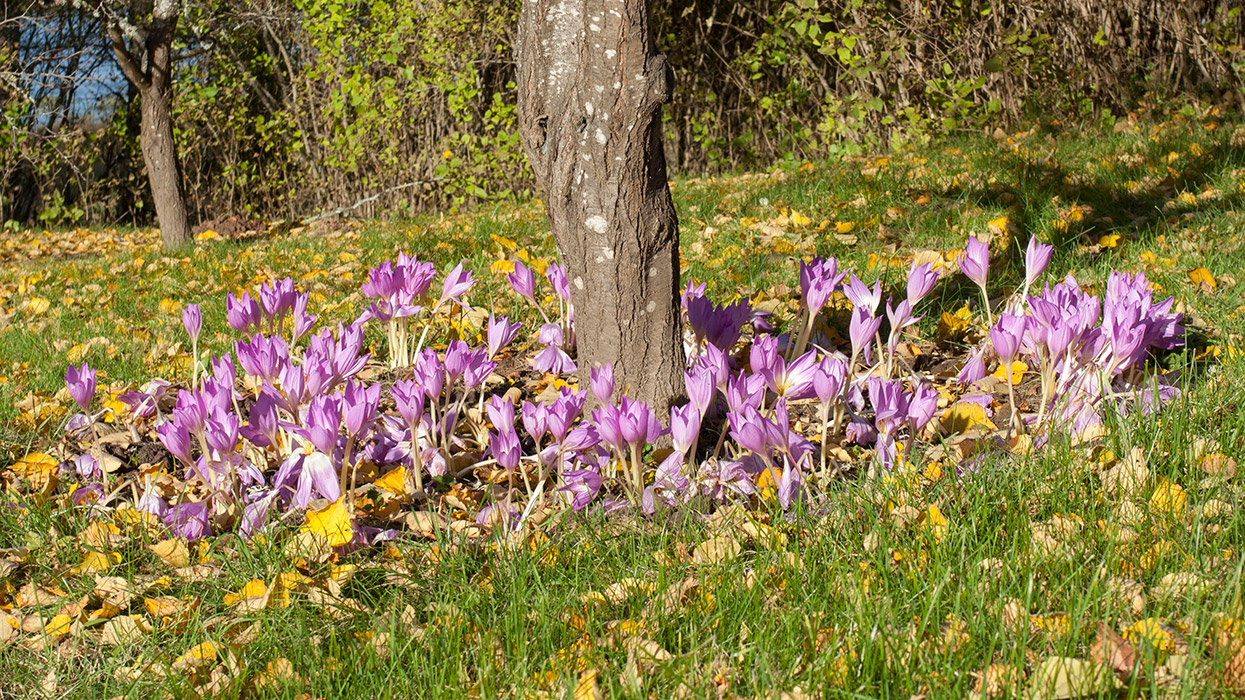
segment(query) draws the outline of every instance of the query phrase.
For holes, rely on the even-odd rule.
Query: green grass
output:
[[[757,539],[686,512],[641,522],[574,517],[549,528],[550,539],[518,545],[426,540],[342,557],[360,568],[340,592],[360,609],[336,615],[298,591],[289,607],[237,614],[223,600],[252,579],[272,580],[301,565],[281,541],[246,545],[229,536],[213,540],[201,557],[217,569],[202,581],[183,581],[145,547],[153,536],[138,529],[123,531],[123,561],[108,573],[131,578],[169,574],[169,588],[144,593],[198,599],[200,607],[183,628],[159,628],[124,647],[101,647],[92,633],[43,649],[22,639],[0,648],[0,697],[196,697],[189,674],[169,670],[130,680],[119,669],[168,664],[201,641],[225,641],[227,623],[259,621],[256,638],[232,651],[238,662],[227,697],[563,697],[592,669],[604,697],[774,697],[797,686],[825,697],[965,697],[991,664],[1019,668],[1021,696],[1049,657],[1089,658],[1099,620],[1119,630],[1146,619],[1161,621],[1185,664],[1181,676],[1164,678],[1166,653],[1142,644],[1144,668],[1119,693],[1121,697],[1204,697],[1214,694],[1227,652],[1215,643],[1220,614],[1240,618],[1244,543],[1240,477],[1213,479],[1199,470],[1199,450],[1245,462],[1245,371],[1233,348],[1241,330],[1241,200],[1245,159],[1232,125],[1177,121],[1118,132],[1067,133],[1047,125],[1008,144],[969,138],[890,155],[752,176],[675,182],[686,276],[707,282],[714,298],[747,297],[791,318],[799,254],[826,254],[897,287],[914,250],[952,251],[999,216],[1008,216],[1022,245],[1031,234],[1058,246],[1052,269],[1100,289],[1109,269],[1144,270],[1190,317],[1192,347],[1165,359],[1182,370],[1183,398],[1158,416],[1125,418],[1095,447],[1059,441],[1028,456],[991,455],[960,480],[951,471],[881,483],[851,479],[831,483],[790,520],[764,505],[754,515],[773,534]],[[223,294],[287,275],[315,293],[322,319],[352,320],[363,307],[357,289],[369,266],[406,249],[445,268],[462,259],[485,281],[472,300],[530,320],[488,265],[510,251],[492,237],[505,237],[539,257],[554,253],[538,202],[398,223],[365,222],[327,233],[305,231],[245,242],[214,242],[181,257],[166,257],[153,243],[138,249],[0,268],[0,438],[11,458],[51,444],[70,404],[60,390],[68,351],[98,335],[109,341],[82,356],[120,385],[160,376],[185,379],[186,352],[147,360],[151,347],[181,341],[180,314],[167,303],[204,302],[206,350],[227,351],[235,336],[224,323]],[[96,581],[65,572],[83,558],[85,514],[50,503],[0,510],[0,548],[29,547],[25,565],[0,583],[9,601],[28,582],[61,586],[70,601],[89,595]],[[1097,469],[1139,447],[1153,476],[1130,497],[1106,492]],[[927,303],[922,332],[932,339],[938,315],[973,299],[972,289],[951,279]],[[719,564],[694,562],[696,545],[723,531],[744,543],[740,556]],[[785,207],[812,220],[773,238],[749,225],[778,217]],[[585,595],[630,578],[652,586],[615,602],[591,602]],[[1150,502],[1164,480],[1184,488],[1188,506],[1174,514]],[[283,657],[298,677],[286,685],[256,689],[254,679]],[[1014,250],[990,271],[1000,292],[1020,278],[1022,264]],[[625,628],[661,647],[671,658],[657,662],[625,647]],[[1205,590],[1165,595],[1163,577],[1188,573],[1202,578]],[[33,393],[59,406],[44,417],[24,415],[16,402]],[[1206,266],[1220,284],[1214,294],[1193,289],[1185,272]],[[663,607],[663,593],[690,577],[697,582],[686,599]],[[300,570],[325,587],[333,563],[313,561]],[[1116,591],[1127,580],[1138,586],[1144,611]],[[832,236],[836,222],[853,223],[854,244]],[[1093,212],[1060,226],[1077,204]],[[932,526],[930,505],[946,518],[945,530]],[[42,314],[28,310],[35,297],[51,301]],[[383,332],[368,337],[383,355]],[[1095,245],[1116,234],[1113,248]]]

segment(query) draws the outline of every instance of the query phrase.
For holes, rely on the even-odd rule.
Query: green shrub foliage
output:
[[[676,68],[677,95],[665,114],[669,163],[677,172],[713,172],[873,150],[950,131],[989,129],[1026,119],[1109,120],[1129,110],[1193,110],[1210,105],[1245,106],[1242,7],[1210,1],[1120,3],[1116,0],[1030,0],[1015,3],[950,0],[909,3],[856,0],[680,0],[653,4],[659,43]],[[517,134],[512,40],[518,5],[477,0],[274,0],[263,4],[191,0],[182,23],[175,108],[178,143],[192,218],[244,215],[272,219],[300,218],[335,209],[354,215],[403,215],[417,210],[526,195],[532,186]],[[0,135],[0,221],[65,225],[148,221],[151,214],[138,145],[138,99],[109,68],[108,40],[81,9],[64,4],[3,26],[0,38],[0,108],[6,121]],[[53,55],[81,57],[73,67]]]

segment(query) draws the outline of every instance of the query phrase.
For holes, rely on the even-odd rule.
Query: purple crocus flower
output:
[[[584,469],[567,471],[562,474],[563,486],[558,490],[570,493],[572,508],[577,511],[587,507],[596,497],[602,487],[603,481],[601,476],[595,469]]]
[[[911,398],[909,399],[908,416],[913,425],[914,432],[920,432],[931,420],[937,408],[938,394],[937,390],[927,384],[921,384],[914,388]]]
[[[987,372],[983,354],[979,348],[974,348],[969,354],[967,361],[957,377],[957,382],[961,385],[965,385],[973,383],[985,377]]]
[[[814,392],[818,399],[825,407],[839,400],[846,384],[848,368],[845,360],[827,355],[818,364],[813,375],[813,386]]]
[[[513,431],[515,424],[515,413],[513,404],[502,396],[494,394],[485,405],[487,414],[496,429],[500,431]]]
[[[442,364],[435,350],[428,348],[424,348],[417,357],[413,369],[414,379],[422,389],[426,397],[434,401],[438,401],[444,387],[445,376]]]
[[[535,279],[532,271],[521,262],[516,261],[513,271],[507,275],[507,279],[512,289],[523,298],[535,303]]]
[[[716,395],[716,382],[713,371],[702,365],[698,365],[685,372],[685,385],[691,404],[695,406],[703,420]]]
[[[235,297],[231,292],[227,296],[226,303],[228,324],[236,331],[245,332],[253,326],[258,326],[262,320],[260,304],[250,297],[249,292],[243,292],[241,297]]]
[[[521,445],[517,434],[512,427],[508,430],[504,429],[496,433],[490,432],[489,450],[500,466],[508,471],[512,471],[518,467],[522,454]]]
[[[171,420],[166,420],[155,427],[159,440],[172,455],[188,465],[193,463],[191,448],[191,436],[183,421],[176,417]]]
[[[868,350],[881,325],[882,318],[871,316],[868,307],[859,304],[852,312],[849,329],[853,357],[865,352],[867,357]]]
[[[547,266],[546,271],[546,276],[553,288],[556,295],[564,301],[571,301],[571,290],[565,270],[560,264],[554,263]]]
[[[207,502],[184,502],[167,510],[163,516],[165,524],[173,530],[175,536],[191,541],[197,540],[212,533],[208,518],[210,514]]]
[[[671,407],[670,430],[674,447],[677,452],[686,453],[696,441],[701,425],[701,415],[695,406],[690,403],[680,407]]]
[[[253,444],[260,447],[277,446],[280,441],[280,431],[277,404],[273,397],[267,392],[261,392],[255,403],[251,407],[247,425],[241,427],[240,431],[243,437]]]
[[[323,452],[317,451],[309,453],[295,452],[286,459],[273,478],[273,488],[284,498],[288,498],[293,508],[305,508],[311,499],[313,490],[321,496],[331,501],[337,501],[341,495],[338,472],[332,458]]]
[[[349,435],[357,437],[367,430],[376,419],[381,389],[381,384],[375,384],[369,387],[352,379],[346,382],[342,402],[343,422]]]
[[[1026,266],[1025,285],[1026,289],[1044,273],[1050,261],[1054,246],[1038,242],[1036,236],[1030,238],[1026,251],[1025,262]]]
[[[577,366],[570,356],[562,349],[563,339],[562,327],[553,323],[542,325],[539,335],[540,342],[545,343],[546,346],[533,360],[535,371],[557,374],[571,373],[577,371]]]
[[[461,262],[448,273],[443,283],[443,289],[439,304],[451,300],[457,301],[461,305],[460,296],[473,287],[475,283],[470,270],[464,270]]]
[[[815,351],[809,351],[788,365],[782,356],[778,356],[770,368],[761,368],[760,373],[771,390],[779,396],[791,399],[800,399],[807,398],[813,394],[813,382],[817,372],[818,363]]]
[[[729,350],[740,338],[743,326],[751,316],[750,304],[745,300],[721,306],[715,304],[703,295],[703,285],[685,291],[683,306],[687,315],[687,323],[697,344],[707,343],[723,350]]]
[[[323,453],[331,454],[335,451],[341,426],[342,417],[341,400],[339,396],[321,394],[314,397],[308,407],[306,416],[303,423],[302,434],[316,449]]]
[[[816,316],[826,304],[847,272],[839,273],[837,260],[833,257],[826,259],[817,257],[810,263],[800,262],[800,282],[802,299],[810,317]]]
[[[76,474],[86,480],[92,480],[97,479],[102,476],[102,470],[98,461],[91,454],[83,454],[78,456],[73,460]]]
[[[1017,315],[1004,313],[1000,315],[998,323],[990,329],[991,340],[996,353],[1000,360],[1007,364],[1014,361],[1018,355],[1026,324],[1026,317]]]
[[[763,335],[755,338],[750,349],[749,358],[750,366],[753,373],[761,373],[773,370],[779,359],[778,344],[778,339],[771,335]]]
[[[871,316],[876,313],[881,302],[882,291],[880,279],[876,280],[872,290],[853,273],[843,289],[844,293],[852,303],[855,308],[866,308]]]
[[[545,404],[526,401],[522,405],[520,411],[521,419],[525,430],[538,445],[548,431],[549,409]]]
[[[66,385],[72,397],[84,413],[89,413],[89,407],[96,392],[96,373],[85,361],[79,368],[69,365],[66,372]]]
[[[915,307],[917,303],[929,294],[937,283],[939,276],[930,263],[926,263],[918,266],[914,265],[908,276],[906,292],[909,305]]]
[[[202,318],[199,304],[187,304],[183,310],[182,315],[182,319],[183,325],[191,341],[192,345],[196,345],[202,328]]]
[[[291,343],[297,343],[312,327],[318,319],[318,315],[311,315],[307,313],[307,306],[309,298],[309,293],[302,293],[295,299],[293,316],[294,324],[292,335]]]
[[[987,283],[989,263],[989,252],[987,244],[977,239],[975,235],[971,235],[967,243],[959,264],[962,272],[979,287],[985,290]]]
[[[273,322],[281,320],[292,308],[295,302],[297,294],[292,278],[287,277],[280,280],[261,285],[259,292],[260,303],[266,316]]]
[[[403,380],[394,383],[391,392],[399,414],[409,427],[413,427],[422,421],[424,415],[426,395],[415,381]]]
[[[603,403],[607,402],[611,399],[614,389],[614,376],[612,363],[608,363],[594,367],[590,370],[590,388],[597,400]]]
[[[515,339],[522,324],[516,323],[511,324],[506,316],[496,317],[490,313],[487,329],[487,358],[491,360],[496,358],[499,352],[507,346]]]
[[[250,375],[263,378],[271,384],[278,378],[284,366],[289,364],[289,350],[284,340],[278,336],[269,338],[261,333],[256,333],[249,342],[237,341],[235,345],[235,354],[244,371]]]

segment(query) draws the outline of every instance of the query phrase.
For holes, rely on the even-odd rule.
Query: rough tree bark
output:
[[[144,28],[131,23],[120,13],[103,15],[115,56],[126,77],[138,88],[141,98],[141,120],[140,143],[157,217],[165,247],[171,249],[189,244],[192,239],[174,138],[172,118],[173,90],[172,70],[173,58],[172,46],[178,19],[180,3],[176,0],[156,0],[152,6],[150,22]],[[127,35],[131,43],[127,46]]]
[[[672,98],[673,76],[668,60],[656,51],[647,0],[523,0],[517,46],[519,127],[525,151],[545,196],[547,215],[571,285],[581,376],[597,363],[613,362],[617,386],[661,411],[683,396],[684,351],[681,338],[679,292],[678,224],[668,185],[661,129],[661,106]]]

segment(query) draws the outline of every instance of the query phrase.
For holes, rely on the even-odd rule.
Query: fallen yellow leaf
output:
[[[1188,271],[1187,276],[1191,284],[1198,288],[1210,293],[1217,291],[1217,281],[1207,268],[1203,267],[1198,267]]]
[[[327,540],[330,546],[337,547],[347,544],[353,539],[354,533],[349,515],[347,511],[345,495],[322,509],[307,511],[303,531],[312,533],[320,536]]]

